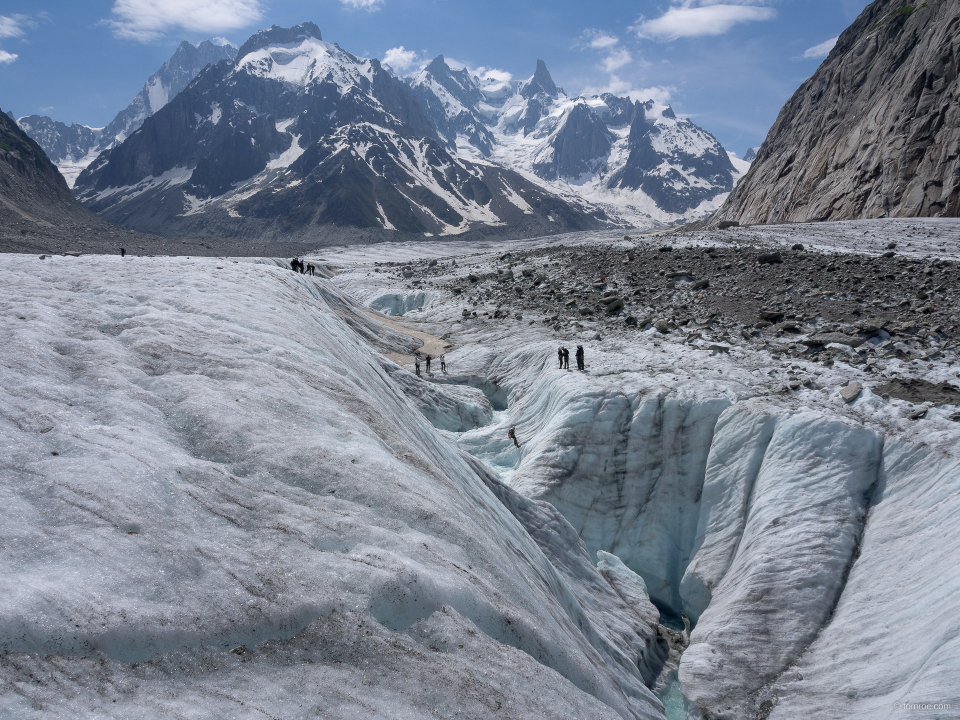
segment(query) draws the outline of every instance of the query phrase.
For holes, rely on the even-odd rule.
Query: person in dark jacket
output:
[[[577,369],[581,371],[585,369],[584,354],[584,350],[582,345],[578,345],[577,348],[576,353]]]
[[[516,435],[515,428],[511,427],[508,432],[508,438],[512,439],[516,447],[519,448],[520,446]]]
[[[559,369],[563,369],[564,348],[562,347],[558,347],[558,351]]]
[[[427,354],[425,360],[426,368],[426,372],[429,373],[431,369],[432,356],[429,354]]]
[[[564,347],[563,350],[563,369],[569,369],[569,358],[570,354],[568,349]]]

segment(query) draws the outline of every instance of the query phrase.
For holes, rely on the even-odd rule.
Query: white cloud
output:
[[[471,71],[472,74],[479,78],[483,91],[493,94],[498,93],[508,88],[512,81],[513,77],[511,73],[500,69],[481,66]]]
[[[18,57],[18,55],[2,50],[0,50],[0,64],[9,64],[15,61]]]
[[[235,30],[247,27],[261,19],[263,14],[260,0],[116,0],[112,8],[112,16],[108,23],[118,37],[147,42],[174,31],[184,31],[202,33],[212,33]]]
[[[837,43],[839,37],[834,37],[808,49],[803,54],[803,58],[819,58],[826,57]]]
[[[398,46],[387,50],[383,58],[383,64],[388,66],[397,72],[402,72],[418,61],[418,55],[415,51],[407,50],[402,46]]]
[[[745,22],[771,20],[777,15],[775,10],[747,0],[731,3],[716,2],[715,0],[684,0],[679,4],[673,5],[661,17],[649,20],[642,18],[631,28],[639,37],[667,41],[683,37],[714,36],[724,34],[737,24]]]
[[[353,9],[364,9],[370,11],[378,10],[384,0],[340,0],[343,6]]]
[[[625,48],[617,48],[608,55],[603,64],[604,69],[607,73],[611,73],[626,65],[632,61],[632,56]]]
[[[622,97],[627,97],[633,101],[645,102],[651,100],[661,105],[668,105],[675,90],[673,87],[659,86],[637,88],[628,80],[623,79],[615,74],[611,74],[606,85],[597,87],[591,86],[583,88],[579,93],[585,96],[600,95],[608,93]]]

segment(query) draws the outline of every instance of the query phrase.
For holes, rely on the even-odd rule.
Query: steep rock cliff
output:
[[[784,107],[747,173],[712,221],[735,220],[742,224],[815,221],[886,217],[960,216],[960,0],[941,0],[906,6],[902,0],[877,0],[841,35],[830,56]]]

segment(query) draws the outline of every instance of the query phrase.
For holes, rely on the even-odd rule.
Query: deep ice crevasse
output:
[[[460,445],[500,468],[505,481],[524,495],[554,504],[579,532],[589,550],[601,559],[609,551],[644,578],[654,600],[669,613],[686,612],[696,624],[678,673],[688,702],[717,717],[747,717],[763,711],[773,718],[894,717],[894,702],[946,702],[960,707],[960,694],[946,675],[960,667],[959,579],[949,558],[960,545],[960,461],[930,448],[883,437],[877,430],[819,412],[793,412],[763,398],[734,403],[719,387],[666,388],[637,372],[568,374],[551,367],[555,348],[542,344],[505,355],[491,365],[491,376],[509,378],[510,410],[502,422],[463,434]],[[519,452],[510,447],[503,427],[515,425],[524,447]]]

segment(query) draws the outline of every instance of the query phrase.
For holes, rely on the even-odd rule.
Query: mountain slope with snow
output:
[[[155,233],[226,237],[292,237],[321,240],[333,228],[348,227],[377,231],[450,235],[477,229],[531,233],[595,227],[599,220],[508,169],[480,160],[467,160],[448,150],[411,90],[373,60],[358,58],[322,38],[318,27],[309,23],[293,28],[273,28],[256,34],[241,48],[236,61],[211,67],[124,143],[101,156],[79,177],[75,191],[82,202],[105,217]]]
[[[140,127],[146,119],[158,111],[190,83],[205,66],[235,57],[236,47],[214,43],[208,40],[195,46],[184,40],[173,55],[158,71],[151,75],[138,95],[105,128],[93,128],[76,124],[67,126],[48,117],[35,115],[19,118],[18,123],[44,150],[48,156],[58,167],[72,189],[79,174],[102,152],[121,142]]]

